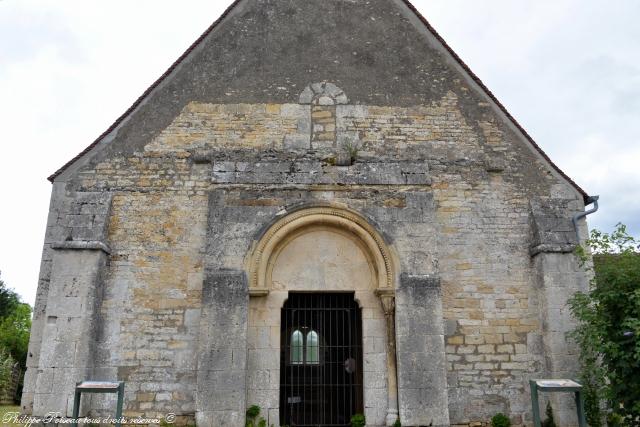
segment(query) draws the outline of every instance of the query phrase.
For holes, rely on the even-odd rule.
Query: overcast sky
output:
[[[30,303],[34,303],[51,186],[45,178],[93,141],[221,14],[230,1],[85,0],[0,0],[0,270],[4,281]],[[626,223],[636,237],[640,230],[640,0],[414,0],[414,4],[549,155],[570,176],[591,195],[601,195],[601,211],[589,217],[590,226],[609,232],[618,221]]]

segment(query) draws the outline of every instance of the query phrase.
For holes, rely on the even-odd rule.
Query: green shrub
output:
[[[247,418],[251,419],[255,419],[260,413],[261,412],[261,408],[257,405],[252,405],[247,409],[246,414]]]
[[[401,423],[399,418],[397,418],[393,425],[393,427],[401,427]]]
[[[498,413],[492,417],[491,422],[492,427],[509,427],[511,426],[511,422],[509,418],[505,415],[502,413]]]
[[[351,427],[365,427],[366,425],[366,419],[364,415],[362,414],[356,414],[352,416],[350,421]]]
[[[607,426],[610,427],[626,427],[630,424],[627,424],[625,418],[620,415],[615,413],[612,413],[608,415],[607,422]]]
[[[262,409],[257,405],[252,405],[247,409],[246,414],[246,418],[245,427],[267,427],[267,422],[263,417],[258,418]]]
[[[553,411],[550,402],[547,402],[545,414],[546,414],[546,419],[541,423],[542,427],[556,427],[555,420],[554,422]]]
[[[579,344],[581,368],[580,380],[583,386],[587,421],[591,427],[602,427],[604,418],[628,420],[630,424],[640,422],[640,371],[637,367],[640,360],[640,278],[640,243],[628,234],[624,225],[618,224],[613,233],[607,234],[593,229],[587,244],[593,254],[593,267],[590,266],[588,249],[579,247],[577,253],[585,267],[593,273],[589,289],[586,293],[578,292],[570,301],[571,312],[578,322],[578,326],[571,336]],[[600,410],[604,403],[607,415]]]

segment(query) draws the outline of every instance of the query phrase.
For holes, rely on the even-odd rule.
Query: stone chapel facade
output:
[[[390,425],[399,417],[403,426],[467,425],[504,411],[517,424],[531,424],[528,379],[540,377],[572,377],[576,368],[576,349],[564,338],[573,325],[565,301],[588,282],[571,252],[588,230],[583,219],[575,230],[570,219],[594,200],[557,168],[481,82],[406,0],[238,0],[96,141],[51,177],[53,185],[22,404],[24,412],[39,415],[53,410],[70,414],[76,380],[126,380],[125,415],[159,416],[174,412],[179,423],[196,423],[200,426],[242,426],[247,407],[257,404],[270,425],[348,425],[349,416],[362,412],[371,426]],[[85,402],[83,411],[110,411],[114,400],[95,396]],[[554,400],[556,419],[563,425],[575,424],[571,407]]]

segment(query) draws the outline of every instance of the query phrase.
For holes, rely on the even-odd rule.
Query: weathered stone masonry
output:
[[[444,182],[431,171],[442,167],[436,160],[387,162],[361,160],[349,167],[332,166],[323,158],[305,153],[301,160],[208,161],[222,153],[211,149],[220,138],[215,119],[200,115],[196,122],[212,122],[211,136],[199,131],[181,134],[176,130],[185,127],[182,116],[138,155],[97,165],[94,170],[81,173],[81,185],[85,191],[99,183],[114,192],[107,244],[112,252],[102,305],[104,336],[100,348],[118,342],[101,361],[103,372],[111,371],[113,377],[128,379],[128,410],[141,413],[168,410],[195,413],[197,350],[204,351],[199,323],[202,302],[202,283],[209,283],[204,274],[205,264],[218,259],[218,267],[241,271],[249,242],[263,223],[276,216],[282,208],[313,200],[342,203],[371,217],[393,241],[404,271],[439,276],[448,335],[446,342],[450,398],[454,415],[466,407],[460,401],[478,402],[459,417],[469,419],[516,407],[525,413],[527,400],[524,376],[543,371],[539,314],[529,303],[538,297],[531,294],[528,236],[530,210],[526,197],[505,200],[494,191],[508,188],[499,175],[493,176],[470,146],[465,164],[477,163],[485,183],[466,184],[459,176],[452,177],[451,164]],[[387,132],[404,137],[389,141],[377,136],[373,125],[361,139],[361,159],[380,157],[383,144],[414,144],[419,130],[437,140],[428,151],[431,156],[443,145],[442,134],[457,142],[462,125],[452,120],[438,128],[424,124],[429,108],[420,108],[419,121],[403,118],[403,110],[387,110],[385,120],[382,107],[343,107],[353,116],[355,110],[362,121],[377,121],[380,134]],[[252,135],[255,129],[277,129],[273,124],[286,123],[280,117],[302,107],[286,106],[224,106],[226,111],[254,111],[255,125],[247,118],[241,126]],[[410,326],[432,324],[403,307],[416,298],[399,302],[398,339],[417,336]],[[235,137],[234,120],[216,117],[222,107],[189,107],[184,115],[207,111],[227,126],[230,137]],[[405,383],[416,377],[399,356],[401,409]],[[281,111],[279,117],[265,123],[258,113]],[[207,208],[207,192],[222,185],[228,188],[215,191],[218,195]],[[295,133],[299,125],[282,128],[281,144],[287,144],[287,131]],[[204,252],[205,233],[220,233]],[[348,133],[353,119],[343,113],[340,122]],[[511,260],[504,247],[520,251],[520,261]],[[206,226],[206,212],[217,212],[217,221]],[[135,192],[116,190],[118,184],[133,185]],[[246,143],[252,148],[256,141],[268,141],[268,132],[264,140],[249,138]],[[385,410],[378,415],[366,414],[384,423]],[[428,351],[439,351],[436,342],[429,341]],[[494,406],[486,411],[488,389]],[[208,143],[194,146],[193,135]],[[487,232],[497,245],[486,246]],[[306,190],[285,187],[298,185],[313,186]],[[268,402],[266,408],[277,408],[277,401]],[[205,164],[188,150],[205,157]],[[341,183],[358,187],[334,188]],[[413,359],[430,358],[418,353]],[[266,186],[284,187],[265,191]],[[367,118],[372,109],[376,118]],[[474,398],[473,390],[483,390]]]
[[[291,9],[281,10],[285,2],[244,1],[201,46],[102,144],[55,179],[44,250],[23,401],[26,412],[69,411],[74,381],[90,378],[126,380],[125,414],[155,416],[176,412],[179,423],[197,421],[199,425],[242,425],[246,406],[259,403],[270,424],[279,425],[280,310],[290,291],[354,291],[363,316],[364,411],[370,426],[388,425],[399,415],[403,425],[467,425],[504,411],[517,424],[530,423],[528,378],[572,375],[577,353],[564,339],[573,324],[564,302],[587,282],[570,253],[578,242],[569,217],[584,208],[584,197],[541,156],[472,80],[468,78],[402,2],[291,2]],[[256,49],[265,69],[256,79],[244,53],[264,44],[260,28],[269,28],[270,42],[278,45],[301,26],[323,41],[323,49],[303,48],[296,66],[289,61],[271,62],[285,54],[275,48],[269,56]],[[234,56],[236,76],[222,86],[219,59]],[[109,411],[114,400],[93,395],[82,410]],[[574,424],[570,406],[554,409],[561,424]],[[381,33],[351,33],[364,22]],[[410,28],[417,41],[392,31],[387,28]],[[381,60],[378,53],[403,56],[392,64]],[[232,46],[227,49],[226,31],[237,28]],[[264,268],[254,268],[261,255],[265,255]],[[315,33],[328,25],[337,33]],[[329,58],[325,48],[341,45]],[[314,15],[314,26],[299,23]],[[286,13],[297,15],[297,20],[285,20]],[[270,19],[262,10],[275,10]]]

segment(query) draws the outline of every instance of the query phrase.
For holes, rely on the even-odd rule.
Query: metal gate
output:
[[[349,426],[351,416],[363,412],[361,311],[352,293],[291,293],[282,310],[281,331],[280,412],[280,424],[292,426]]]

